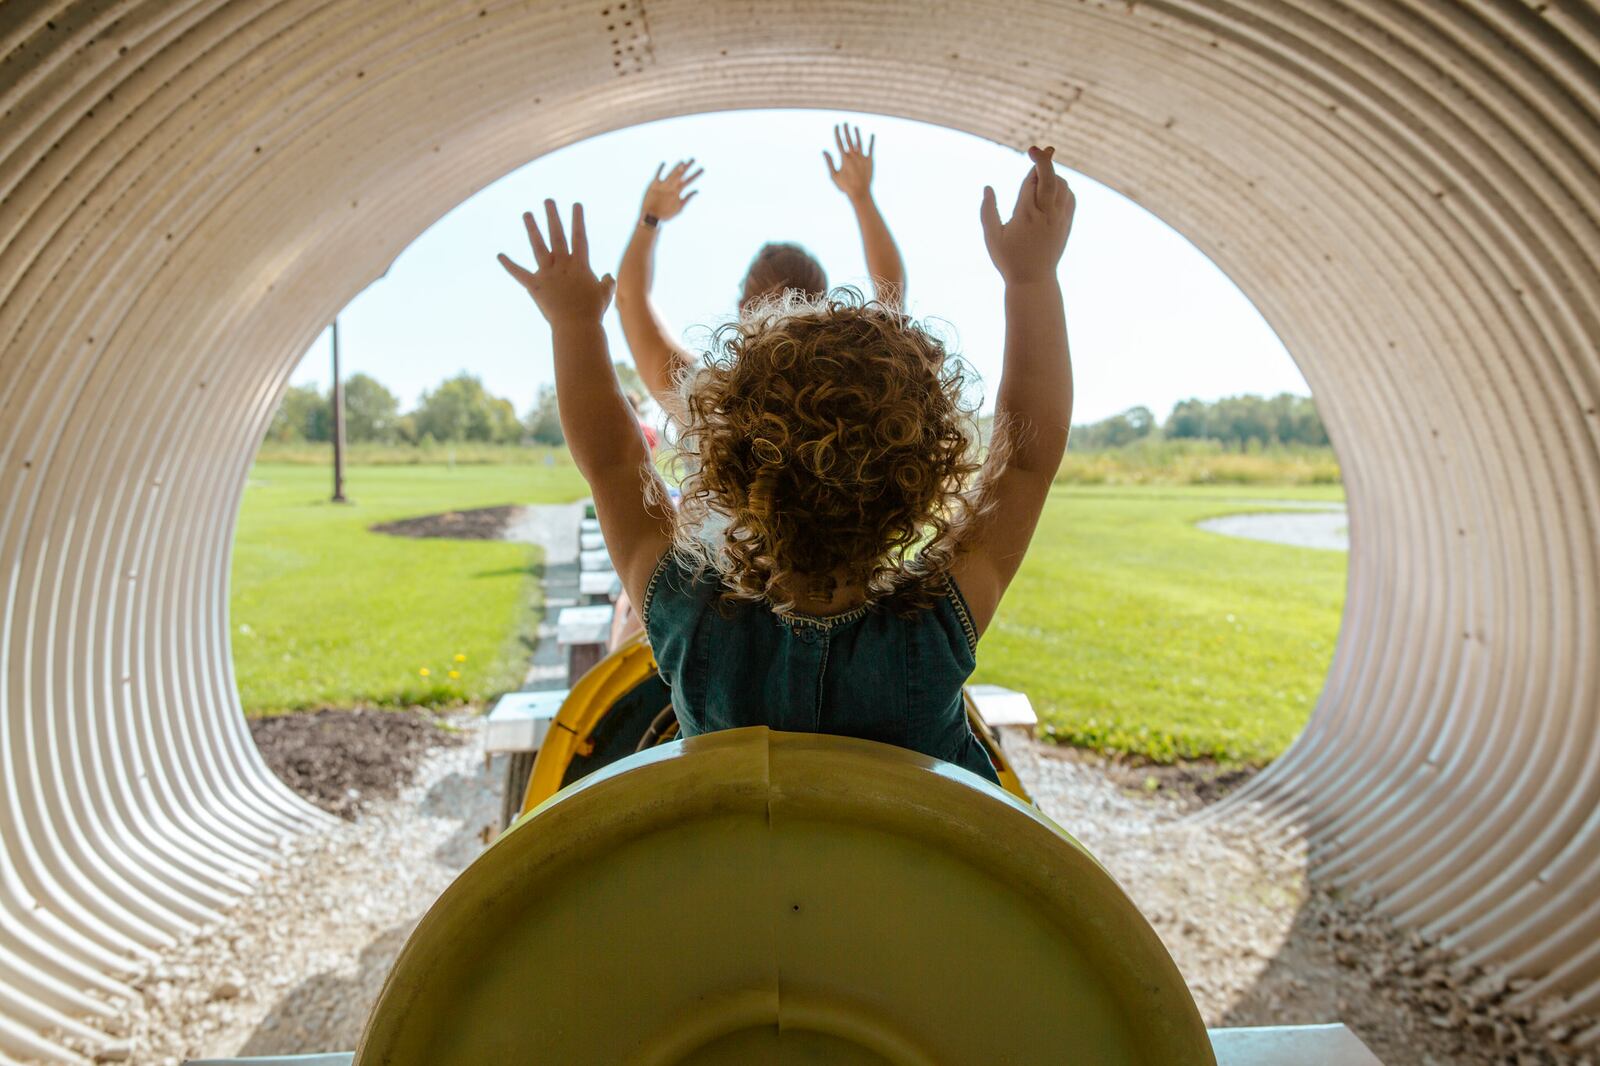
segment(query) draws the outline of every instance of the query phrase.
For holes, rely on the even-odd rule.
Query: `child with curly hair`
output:
[[[972,410],[963,401],[963,374],[938,339],[894,308],[845,291],[812,300],[796,294],[757,304],[716,334],[717,350],[679,383],[682,507],[673,510],[613,370],[601,319],[615,288],[610,275],[597,279],[590,267],[581,205],[573,205],[571,247],[553,200],[546,203],[548,243],[530,213],[523,215],[537,268],[531,273],[502,255],[499,261],[531,295],[551,325],[563,425],[574,460],[591,487],[602,530],[624,587],[638,604],[684,736],[749,725],[852,736],[907,747],[997,781],[995,770],[967,723],[960,690],[974,668],[977,644],[1023,558],[1066,444],[1071,415],[1072,383],[1062,296],[1056,274],[1073,219],[1074,196],[1052,166],[1053,149],[1033,148],[1011,220],[1002,223],[993,190],[986,187],[980,213],[987,250],[1005,282],[1006,340],[992,446],[980,465]]]

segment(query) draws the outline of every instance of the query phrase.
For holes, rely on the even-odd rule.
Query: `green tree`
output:
[[[1168,438],[1191,439],[1207,438],[1209,429],[1209,405],[1197,398],[1178,402],[1174,407],[1164,425],[1164,433]]]
[[[1269,399],[1255,395],[1226,397],[1210,403],[1193,398],[1176,404],[1164,424],[1163,431],[1168,438],[1213,439],[1230,448],[1246,449],[1253,441],[1257,447],[1275,444],[1322,446],[1330,443],[1312,398],[1283,393]]]
[[[527,435],[534,441],[542,444],[559,445],[564,444],[564,432],[560,423],[559,412],[554,386],[544,385],[540,390],[534,406],[525,420]]]
[[[417,438],[430,437],[437,441],[473,441],[493,443],[516,443],[522,437],[522,427],[509,400],[493,396],[487,391],[479,378],[462,371],[425,394],[413,416]]]
[[[520,444],[524,436],[522,424],[511,401],[505,398],[493,397],[491,404],[491,411],[488,441],[503,444]]]
[[[266,435],[267,440],[283,443],[306,441],[326,441],[330,439],[331,417],[328,400],[311,384],[286,389],[274,414]]]
[[[1095,423],[1073,427],[1069,442],[1074,450],[1085,451],[1119,447],[1150,436],[1157,426],[1153,414],[1147,407],[1138,406]]]
[[[399,400],[375,379],[361,372],[349,377],[344,386],[345,426],[347,439],[352,442],[392,442],[398,438]]]

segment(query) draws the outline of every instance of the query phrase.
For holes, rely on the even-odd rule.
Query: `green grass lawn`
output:
[[[1341,487],[1061,487],[1053,492],[1025,564],[980,646],[976,679],[1026,691],[1039,712],[1044,734],[1063,742],[1163,761],[1209,757],[1229,762],[1262,763],[1279,754],[1302,728],[1325,679],[1343,606],[1346,562],[1344,553],[1282,546],[1210,533],[1193,526],[1201,518],[1274,509],[1248,499],[1343,500]]]
[[[1028,692],[1049,736],[1064,742],[1159,760],[1206,757],[1257,764],[1278,755],[1302,727],[1324,680],[1345,596],[1343,553],[1285,547],[1202,532],[1193,523],[1209,516],[1273,508],[1249,500],[1341,500],[1340,486],[1061,486],[1054,491],[1023,569],[979,649],[978,679]],[[535,548],[511,543],[405,539],[367,532],[372,523],[454,509],[577,499],[586,489],[565,460],[554,465],[365,466],[351,469],[348,506],[329,504],[327,468],[258,463],[244,495],[233,561],[232,623],[235,666],[243,702],[250,713],[323,706],[433,704],[486,699],[518,685],[529,653],[525,642],[538,601]]]
[[[325,706],[439,704],[486,699],[520,684],[528,653],[524,643],[538,606],[537,548],[506,542],[407,539],[368,532],[373,523],[443,511],[515,503],[571,501],[586,494],[585,485],[564,456],[552,466],[404,466],[351,468],[347,482],[348,505],[329,503],[330,473],[326,467],[258,463],[252,470],[241,506],[232,562],[231,628],[237,684],[247,713],[258,713]]]

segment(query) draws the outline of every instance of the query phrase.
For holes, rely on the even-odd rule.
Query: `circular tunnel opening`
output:
[[[123,21],[74,3],[5,24],[20,77],[9,82],[0,311],[8,373],[0,377],[0,556],[6,564],[3,768],[7,788],[0,909],[8,924],[0,1035],[7,1053],[56,1055],[55,1030],[118,996],[149,952],[211,919],[315,819],[263,773],[238,714],[227,621],[229,551],[241,486],[283,381],[324,323],[440,213],[530,156],[638,121],[735,106],[845,106],[945,123],[1014,145],[1042,139],[1069,145],[1087,169],[1192,234],[1267,314],[1300,361],[1339,448],[1357,539],[1339,648],[1313,720],[1291,751],[1219,813],[1262,815],[1274,840],[1305,831],[1324,875],[1450,949],[1453,964],[1519,980],[1503,999],[1593,1041],[1600,970],[1594,955],[1596,671],[1591,622],[1597,586],[1596,230],[1594,64],[1588,24],[1559,5],[1256,7],[1157,4],[987,9],[779,10],[753,21],[745,10],[657,0],[622,40],[589,8],[324,7],[313,16],[273,4],[175,11],[128,3]]]
[[[368,530],[490,541],[514,520],[496,508],[565,499],[582,490],[555,434],[549,337],[521,292],[503,279],[492,255],[526,245],[516,217],[545,197],[586,200],[596,267],[615,270],[655,164],[695,157],[698,199],[661,227],[652,299],[671,329],[694,351],[735,311],[739,279],[763,240],[799,241],[827,267],[831,282],[873,291],[853,213],[819,157],[842,119],[880,138],[873,189],[909,271],[908,310],[942,334],[971,371],[970,396],[986,434],[1003,343],[1001,284],[984,251],[973,202],[985,183],[1014,185],[1021,157],[1012,150],[947,129],[874,116],[778,110],[693,116],[615,132],[559,150],[506,176],[443,216],[340,314],[351,505],[327,507],[331,384],[327,333],[304,357],[273,417],[243,501],[233,577],[233,641],[243,703],[249,713],[321,706],[481,703],[520,683],[515,659],[528,651],[530,616],[518,610],[516,566],[446,564],[442,546],[372,545]],[[1219,515],[1280,509],[1278,520],[1246,517],[1218,532],[1300,538],[1298,508],[1338,507],[1338,467],[1304,381],[1274,333],[1235,285],[1188,241],[1106,186],[1075,175],[1079,206],[1063,277],[1077,380],[1074,442],[1031,558],[986,644],[977,679],[1028,692],[1049,736],[1145,763],[1208,762],[1259,767],[1284,749],[1310,713],[1333,644],[1344,575],[1338,556],[1244,545],[1191,531]],[[645,395],[614,313],[606,320],[626,388]],[[502,642],[464,623],[471,612],[522,635]],[[510,558],[508,545],[474,543],[458,550]],[[340,547],[322,540],[332,527],[347,528]],[[465,513],[429,526],[425,515]]]

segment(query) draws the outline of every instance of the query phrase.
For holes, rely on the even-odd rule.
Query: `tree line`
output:
[[[359,373],[348,378],[344,385],[346,439],[352,443],[413,444],[459,442],[560,445],[564,443],[554,388],[544,385],[529,410],[520,418],[510,400],[492,395],[477,376],[462,372],[426,392],[413,410],[402,413],[398,397],[370,375]],[[1254,395],[1231,396],[1212,402],[1189,398],[1176,404],[1164,422],[1158,422],[1148,407],[1138,406],[1098,422],[1073,426],[1069,444],[1073,451],[1104,451],[1152,438],[1214,440],[1231,449],[1278,445],[1327,446],[1329,440],[1312,399],[1285,393],[1270,398]],[[308,384],[287,389],[267,431],[266,440],[283,443],[331,441],[332,432],[331,394]],[[616,369],[625,391],[642,400],[646,393],[633,367],[618,362]]]
[[[564,443],[554,388],[544,385],[527,414],[519,417],[512,402],[489,392],[480,378],[463,371],[424,393],[414,410],[402,413],[399,398],[372,376],[358,372],[344,381],[345,436],[352,443],[413,444],[468,442],[499,444],[534,443],[556,445]],[[331,442],[333,425],[331,388],[327,393],[311,384],[287,389],[267,430],[266,441],[281,443]],[[642,399],[645,393],[633,367],[620,363],[615,366],[626,391]]]
[[[1325,446],[1330,443],[1312,398],[1285,393],[1269,398],[1256,395],[1231,396],[1210,403],[1196,398],[1177,402],[1164,422],[1159,422],[1147,407],[1139,406],[1095,423],[1072,426],[1069,447],[1077,451],[1098,451],[1121,447],[1147,438],[1172,439],[1203,439],[1221,442],[1224,447],[1245,450],[1255,444],[1259,446],[1284,445]]]

